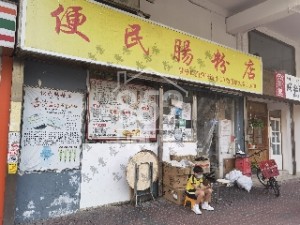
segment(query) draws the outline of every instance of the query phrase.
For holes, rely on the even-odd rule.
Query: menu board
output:
[[[158,91],[152,88],[143,85],[129,84],[120,85],[115,81],[111,81],[99,79],[90,79],[90,89],[88,101],[88,139],[93,140],[105,140],[128,139],[156,139],[156,127],[158,112],[158,107],[157,103],[158,95]]]
[[[40,171],[51,170],[60,171],[64,169],[78,168],[80,164],[80,159],[82,139],[82,130],[84,107],[84,94],[71,92],[62,90],[58,90],[43,88],[25,87],[23,118],[20,161],[20,171],[24,172],[35,171]]]

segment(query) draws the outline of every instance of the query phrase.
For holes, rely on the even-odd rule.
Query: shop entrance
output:
[[[249,155],[253,154],[253,153],[263,149],[264,151],[260,155],[260,156],[257,161],[268,160],[269,158],[269,143],[268,128],[269,128],[268,124],[269,122],[268,117],[268,113],[267,104],[261,102],[247,101],[247,121],[248,125],[247,130],[247,137],[248,153]]]
[[[216,172],[216,177],[223,177],[228,170],[226,162],[231,161],[234,157],[235,152],[244,148],[240,143],[241,139],[236,132],[244,129],[242,124],[243,122],[243,112],[240,107],[238,107],[242,99],[240,98],[223,94],[209,93],[204,93],[200,92],[197,96],[197,145],[199,152],[203,153],[204,156],[208,157],[210,161],[211,169]]]

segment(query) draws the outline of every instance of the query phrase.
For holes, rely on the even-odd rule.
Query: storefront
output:
[[[276,72],[269,76],[268,85],[265,89],[264,97],[247,97],[246,106],[247,116],[246,141],[248,153],[251,154],[260,150],[265,150],[260,156],[259,160],[275,159],[279,170],[284,170],[291,174],[296,170],[295,160],[296,161],[294,126],[295,126],[295,115],[294,106],[298,104],[297,101],[299,101],[298,86],[299,79],[293,76],[284,73]]]
[[[131,197],[131,190],[126,181],[126,170],[129,159],[139,151],[146,149],[157,155],[159,162],[170,161],[170,155],[208,154],[220,176],[223,176],[223,159],[232,157],[237,148],[243,148],[243,92],[262,94],[262,75],[260,58],[215,44],[147,20],[117,11],[98,3],[66,0],[59,3],[48,0],[47,4],[32,0],[22,2],[20,41],[18,47],[21,54],[27,58],[24,62],[24,88],[20,160],[19,168],[16,218],[17,222],[53,217],[69,214],[81,209],[129,201]],[[77,24],[68,24],[67,16],[77,17]],[[161,187],[161,171],[157,186]]]
[[[223,178],[230,168],[226,164],[227,161],[233,161],[235,153],[239,151],[244,151],[244,108],[243,109],[244,101],[243,95],[213,92],[206,93],[199,93],[197,100],[197,134],[198,148],[203,149],[204,153],[207,150],[211,164],[211,170],[215,169],[217,178]],[[217,127],[213,128],[214,122]]]

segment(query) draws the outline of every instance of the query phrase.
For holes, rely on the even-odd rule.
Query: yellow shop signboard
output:
[[[75,0],[23,0],[22,7],[20,48],[24,51],[51,55],[103,65],[107,65],[179,79],[260,94],[262,93],[262,63],[259,57],[248,54],[207,41],[186,33],[173,29],[133,15],[122,12],[93,1]]]

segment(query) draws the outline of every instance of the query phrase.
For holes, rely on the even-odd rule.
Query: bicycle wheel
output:
[[[265,187],[269,184],[267,184],[268,179],[265,179],[263,175],[261,170],[258,168],[257,169],[257,177],[260,183],[264,185]]]
[[[273,177],[271,177],[270,180],[270,186],[273,190],[276,197],[279,197],[280,195],[280,191],[279,186],[277,180]]]

